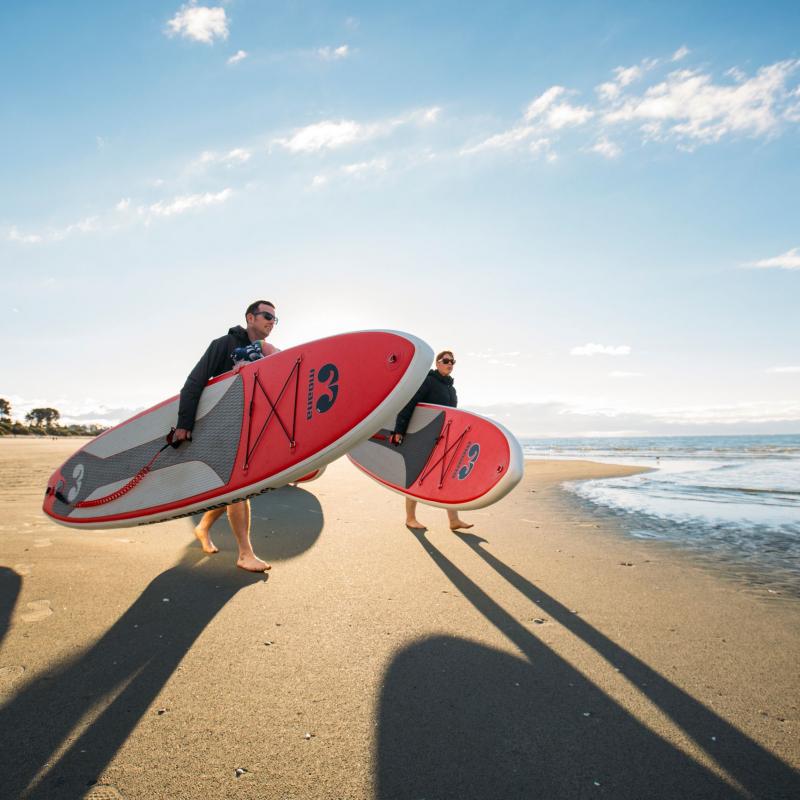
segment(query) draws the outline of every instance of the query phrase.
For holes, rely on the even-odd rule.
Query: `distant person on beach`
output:
[[[398,415],[390,441],[396,446],[402,443],[415,407],[419,403],[430,403],[452,407],[457,407],[457,396],[451,373],[456,362],[452,350],[441,351],[436,357],[435,368],[430,370],[423,383],[414,396]],[[405,501],[407,527],[421,529],[426,528],[416,518],[417,501],[407,497]],[[447,509],[450,529],[453,530],[470,528],[474,526],[461,520],[456,510]]]
[[[246,329],[238,325],[229,329],[226,335],[212,341],[203,355],[190,373],[181,391],[177,427],[174,434],[174,441],[192,440],[192,431],[201,394],[208,380],[253,360],[277,352],[277,348],[265,342],[278,321],[273,302],[261,300],[251,304],[245,311]],[[237,541],[239,552],[237,562],[237,567],[254,572],[262,572],[270,569],[271,565],[258,558],[253,550],[250,538],[250,502],[246,500],[206,512],[195,529],[195,533],[205,553],[211,554],[219,552],[210,537],[210,527],[226,510],[231,529]]]

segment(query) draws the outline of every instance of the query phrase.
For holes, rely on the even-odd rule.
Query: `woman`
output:
[[[436,367],[429,372],[419,390],[399,414],[396,421],[395,428],[390,440],[393,444],[398,445],[402,442],[415,407],[419,403],[430,403],[452,407],[457,407],[457,396],[451,373],[456,362],[452,351],[442,351],[436,357]],[[406,525],[411,528],[426,529],[416,518],[417,501],[407,497],[405,502],[406,508]],[[446,509],[451,530],[472,528],[472,524],[461,521],[456,510]]]

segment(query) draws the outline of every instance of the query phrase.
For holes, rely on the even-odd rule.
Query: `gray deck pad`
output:
[[[238,446],[243,414],[243,381],[238,377],[232,381],[210,410],[195,423],[192,442],[182,444],[176,449],[169,447],[158,456],[149,475],[125,496],[124,509],[114,507],[120,500],[93,507],[74,509],[75,504],[90,497],[95,498],[109,494],[132,479],[153,457],[164,444],[170,428],[164,422],[164,429],[156,430],[162,423],[161,417],[149,440],[103,458],[93,454],[85,448],[69,459],[62,468],[65,484],[60,491],[71,503],[55,501],[53,509],[54,514],[84,518],[105,516],[117,512],[143,509],[193,496],[209,489],[227,484],[230,478]],[[179,470],[173,469],[179,465],[187,465]],[[153,489],[158,482],[158,489],[154,494]]]
[[[391,431],[382,429],[379,433],[380,439],[373,438],[361,444],[350,452],[351,457],[371,473],[391,485],[408,489],[417,480],[428,461],[441,433],[446,415],[444,411],[419,408],[414,411],[408,433],[404,437],[401,445],[395,446],[390,443]]]

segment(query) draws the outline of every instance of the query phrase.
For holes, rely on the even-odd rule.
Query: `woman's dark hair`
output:
[[[436,355],[436,362],[439,362],[444,356],[448,355],[452,358],[454,359],[454,355],[452,351],[447,350],[443,351],[442,351]]]
[[[275,308],[275,304],[270,301],[263,300],[259,300],[250,304],[246,309],[245,316],[251,314],[255,314],[261,304],[265,304]]]

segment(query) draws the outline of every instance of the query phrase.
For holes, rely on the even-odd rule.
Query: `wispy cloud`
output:
[[[602,110],[603,123],[615,125],[629,123],[647,125],[645,132],[649,139],[669,139],[697,144],[715,142],[728,135],[766,136],[775,133],[781,124],[782,109],[788,95],[787,82],[800,65],[799,60],[786,60],[759,69],[753,77],[747,78],[741,74],[726,83],[715,83],[711,75],[699,70],[683,69],[672,72],[661,82],[648,88],[640,95],[623,96],[615,100],[612,107]]]
[[[84,234],[94,232],[100,229],[100,221],[98,216],[89,216],[77,222],[61,227],[48,229],[40,233],[23,233],[15,226],[11,226],[7,232],[6,237],[8,241],[24,244],[37,244],[61,241],[75,234]]]
[[[780,366],[776,367],[773,367],[766,370],[767,373],[776,374],[789,374],[800,373],[800,366]]]
[[[771,268],[793,270],[800,269],[800,248],[792,248],[786,252],[777,256],[747,263],[742,266],[746,267],[767,269]]]
[[[121,198],[108,213],[86,217],[78,222],[57,228],[52,228],[36,233],[23,233],[15,226],[11,226],[6,233],[5,237],[7,241],[28,245],[58,242],[76,234],[87,234],[115,230],[137,220],[148,225],[153,219],[176,216],[190,211],[225,203],[235,194],[232,188],[226,188],[221,191],[179,195],[152,203],[135,205],[129,197]]]
[[[240,49],[233,55],[228,58],[226,63],[229,65],[233,65],[240,62],[248,57],[248,53],[244,50]]]
[[[687,46],[682,46],[672,54],[671,61],[674,62],[681,61],[691,52]]]
[[[224,203],[233,196],[233,191],[230,187],[215,193],[209,192],[177,196],[169,200],[160,201],[145,207],[141,205],[136,212],[144,216],[167,217],[185,213],[194,210]]]
[[[352,120],[326,120],[297,129],[290,136],[273,139],[273,143],[282,147],[293,153],[309,153],[337,149],[358,142],[364,142],[375,138],[389,135],[397,128],[408,124],[425,125],[435,122],[439,118],[440,108],[434,107],[425,109],[419,109],[398,117],[367,123],[362,123]]]
[[[191,163],[190,168],[202,168],[215,165],[224,165],[229,167],[246,163],[252,158],[252,151],[246,148],[238,147],[223,153],[219,153],[214,151],[203,151],[200,156]]]
[[[183,5],[168,22],[166,32],[169,37],[177,35],[192,40],[211,45],[215,39],[227,39],[229,33],[228,22],[225,9],[221,7],[197,6],[196,0],[192,0],[187,4]]]
[[[603,136],[594,143],[589,149],[591,151],[599,154],[608,159],[614,159],[619,157],[622,152],[621,148],[616,144],[604,136]]]
[[[622,145],[608,137],[612,131],[615,139],[631,135],[641,142],[672,142],[685,151],[733,136],[768,137],[776,135],[788,125],[800,123],[800,90],[794,78],[800,69],[800,60],[784,60],[762,67],[750,76],[738,68],[729,69],[722,80],[717,80],[710,72],[699,69],[674,69],[674,64],[687,58],[691,51],[683,45],[668,58],[647,58],[632,66],[619,66],[612,70],[612,78],[596,86],[597,102],[578,103],[575,99],[578,93],[562,85],[552,86],[529,102],[520,119],[505,129],[461,146],[460,155],[465,156],[488,151],[512,151],[554,155],[559,136],[569,129],[585,130],[596,142],[591,146],[584,144],[580,149],[614,159],[622,153]]]
[[[346,59],[351,53],[349,47],[346,43],[337,47],[325,46],[317,49],[316,53],[319,58],[326,61],[332,61]]]
[[[628,356],[631,352],[632,348],[627,345],[613,346],[594,343],[588,343],[584,345],[573,347],[570,351],[570,355],[577,356],[592,356],[597,355],[620,356]]]

